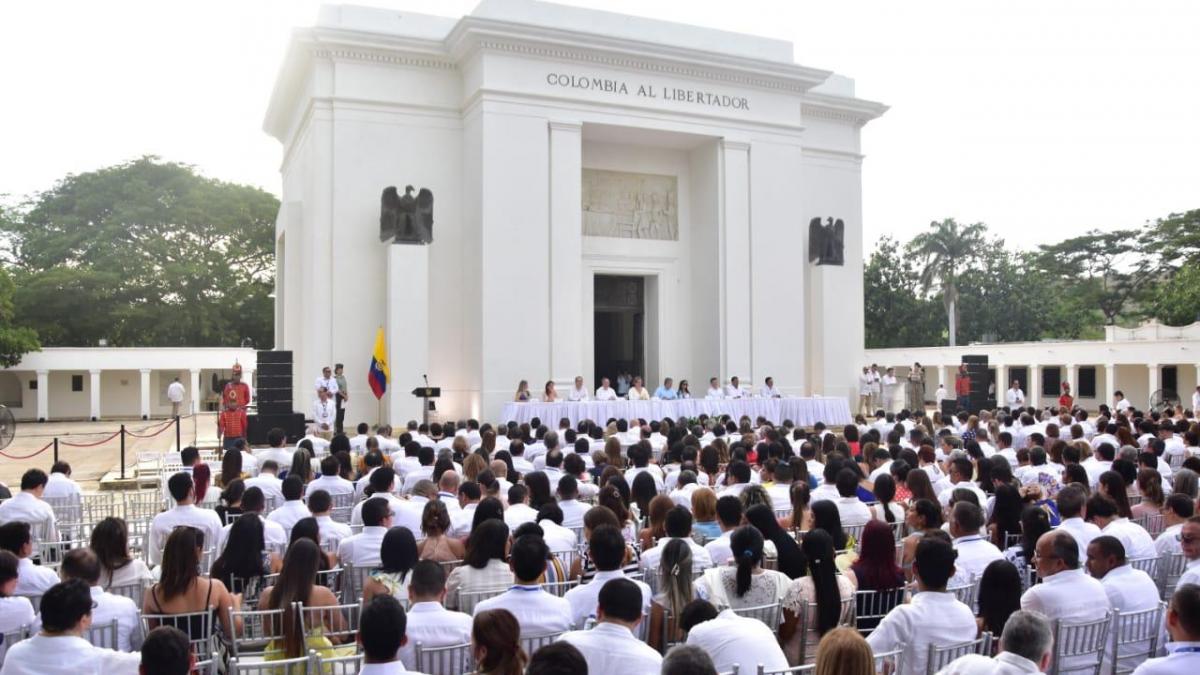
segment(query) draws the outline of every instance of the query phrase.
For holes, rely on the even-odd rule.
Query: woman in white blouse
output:
[[[544,387],[543,400],[545,402],[554,402],[558,400],[555,382],[551,381],[547,381]]]
[[[736,566],[728,565],[710,568],[706,570],[699,584],[698,594],[708,599],[717,609],[755,607],[780,603],[791,585],[791,580],[779,571],[764,569],[762,565],[764,553],[764,537],[758,530],[751,526],[741,526],[730,535],[730,546]]]
[[[98,558],[101,568],[101,585],[105,590],[152,580],[153,576],[143,559],[131,557],[128,548],[128,530],[124,520],[116,517],[107,517],[100,521],[92,531],[90,546]]]
[[[501,520],[489,519],[474,527],[468,539],[463,564],[452,571],[447,580],[447,592],[445,602],[447,608],[455,609],[459,607],[459,595],[463,592],[467,592],[506,588],[513,584],[513,576],[508,564],[504,561],[508,542],[508,527]]]
[[[29,598],[13,595],[18,581],[19,559],[9,551],[0,551],[0,635],[6,635],[34,622],[35,614]],[[8,645],[0,645],[1,649]]]
[[[630,389],[628,395],[628,400],[650,400],[650,394],[644,386],[642,378],[639,376],[633,377],[633,384]]]
[[[801,546],[807,561],[807,574],[793,581],[782,601],[783,615],[779,636],[790,664],[797,665],[813,662],[820,637],[840,624],[842,619],[842,602],[854,597],[855,587],[853,582],[845,576],[837,574],[833,541],[829,534],[819,528],[805,534]],[[804,639],[803,654],[800,648],[802,635]],[[803,626],[798,623],[802,616],[805,621]]]

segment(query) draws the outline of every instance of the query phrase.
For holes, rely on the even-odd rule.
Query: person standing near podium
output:
[[[334,379],[336,386],[334,393],[335,404],[336,408],[335,427],[335,434],[344,434],[345,406],[349,399],[348,394],[348,387],[344,373],[344,364],[336,363],[334,369]]]

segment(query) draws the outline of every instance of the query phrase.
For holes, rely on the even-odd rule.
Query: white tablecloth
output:
[[[651,421],[669,417],[677,420],[682,417],[696,417],[702,414],[712,415],[729,414],[735,419],[745,414],[753,420],[761,416],[777,425],[787,418],[799,426],[810,426],[819,421],[829,425],[845,425],[853,422],[847,400],[840,397],[819,397],[794,397],[774,399],[754,398],[723,400],[698,399],[633,401],[629,400],[569,402],[509,402],[503,407],[502,421],[528,422],[535,417],[553,429],[562,417],[568,418],[573,426],[583,419],[589,419],[601,424],[610,419],[628,419],[639,418]]]

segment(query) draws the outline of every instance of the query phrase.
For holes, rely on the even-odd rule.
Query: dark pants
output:
[[[222,445],[224,451],[230,451],[234,450],[235,446],[234,447],[235,442],[239,440],[243,440],[243,437],[229,437],[227,436],[223,438]]]
[[[961,395],[957,397],[957,407],[961,410],[969,410],[970,401],[970,397],[966,395]]]
[[[343,406],[343,398],[340,393],[335,396],[336,413],[335,422],[335,434],[344,434],[344,426],[345,410]]]

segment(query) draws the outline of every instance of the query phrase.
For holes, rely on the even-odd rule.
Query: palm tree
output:
[[[961,227],[954,219],[946,219],[940,222],[931,222],[929,230],[916,236],[910,244],[910,251],[922,261],[920,283],[927,293],[936,285],[942,293],[948,316],[949,346],[956,346],[957,302],[958,293],[957,286],[958,275],[967,262],[974,258],[978,249],[986,244],[984,238],[986,226],[980,222]]]

